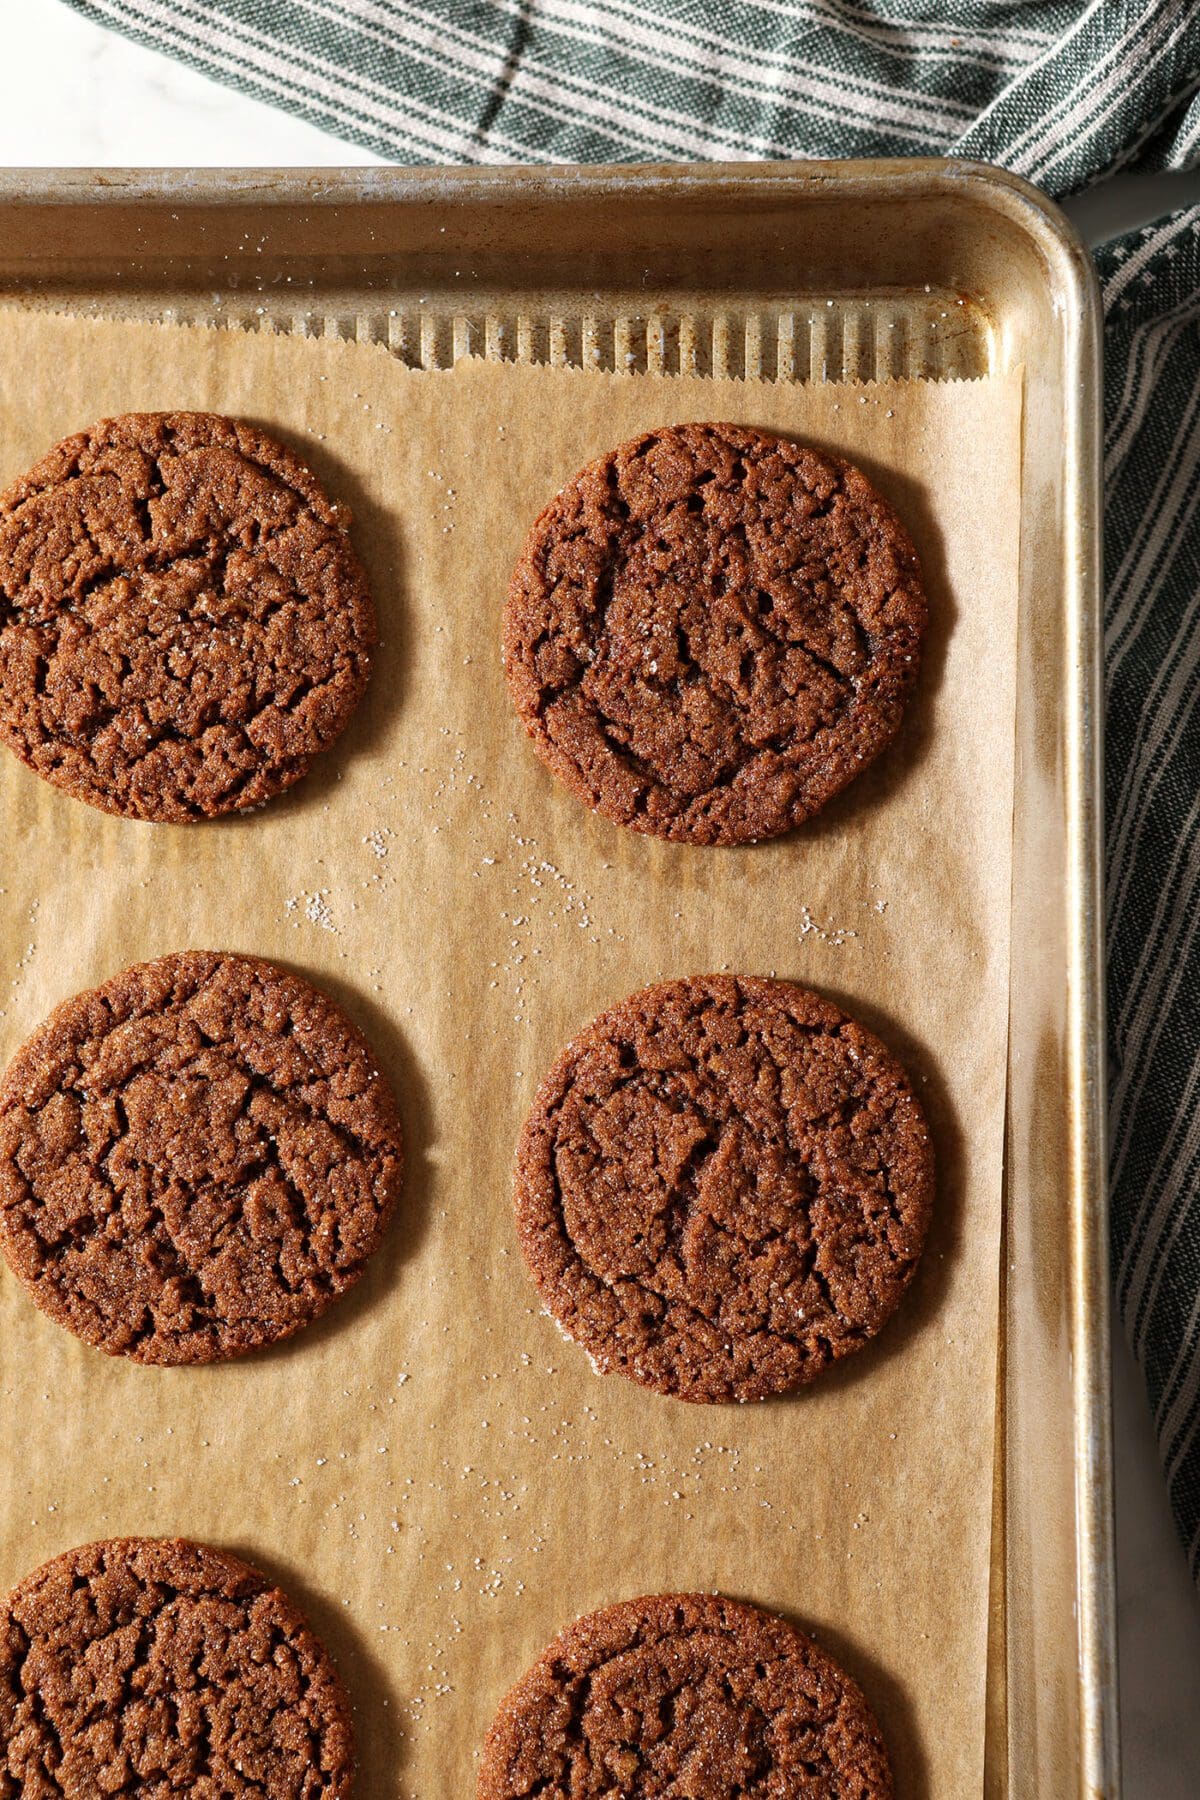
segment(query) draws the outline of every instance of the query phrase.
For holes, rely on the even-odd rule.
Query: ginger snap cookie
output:
[[[224,1359],[290,1336],[356,1283],[381,1239],[402,1175],[401,1129],[394,1099],[366,1040],[332,1000],[300,978],[260,959],[189,950],[134,967],[61,1005],[17,1053],[0,1083],[0,1246],[10,1267],[44,1312],[88,1343],[147,1364],[187,1364]]]
[[[753,1606],[708,1594],[669,1594],[629,1600],[582,1617],[557,1637],[503,1702],[484,1744],[477,1800],[566,1800],[687,1795],[690,1800],[728,1800],[735,1795],[774,1800],[893,1800],[892,1774],[879,1727],[859,1687],[829,1655],[798,1630]]]
[[[795,1388],[868,1342],[892,1314],[915,1271],[930,1217],[934,1184],[932,1143],[923,1112],[902,1066],[880,1041],[829,1001],[783,980],[711,975],[651,986],[601,1015],[566,1048],[540,1086],[519,1143],[514,1199],[521,1248],[546,1307],[566,1333],[586,1348],[599,1372],[617,1371],[663,1393],[696,1402],[750,1401]]]
[[[805,821],[862,770],[894,737],[916,675],[928,609],[916,553],[897,515],[861,472],[838,458],[760,431],[726,423],[669,426],[625,443],[576,474],[535,521],[512,579],[504,623],[504,662],[514,703],[540,757],[589,807],[636,830],[695,845],[738,844],[776,836]]]
[[[183,1794],[239,1800],[345,1800],[353,1785],[354,1753],[349,1701],[332,1661],[294,1604],[252,1567],[224,1552],[183,1540],[128,1538],[95,1543],[68,1551],[31,1573],[9,1594],[0,1615],[0,1798],[87,1800],[170,1800]]]
[[[205,413],[177,412],[107,419],[61,442],[0,496],[0,739],[37,773],[71,795],[126,818],[185,823],[254,806],[297,782],[345,727],[366,683],[377,627],[365,575],[348,537],[350,518],[296,454],[248,423]]]

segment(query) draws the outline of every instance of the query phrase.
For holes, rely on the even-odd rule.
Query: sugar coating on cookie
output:
[[[666,426],[624,444],[576,474],[536,520],[512,578],[504,625],[504,661],[512,698],[541,758],[582,800],[608,818],[647,833],[694,844],[736,844],[771,837],[799,825],[856,776],[894,737],[917,672],[928,610],[916,553],[897,515],[861,471],[837,458],[760,431],[724,424]]]
[[[251,424],[204,413],[179,412],[111,418],[61,442],[0,496],[0,738],[46,781],[106,811],[145,820],[189,822],[257,805],[294,784],[346,726],[368,678],[377,625],[365,575],[348,537],[350,519],[296,454]]]
[[[139,965],[64,1003],[17,1053],[0,1083],[0,1245],[11,1268],[45,1313],[89,1343],[145,1363],[180,1364],[220,1360],[290,1336],[357,1282],[383,1234],[402,1175],[401,1131],[395,1100],[366,1040],[332,999],[300,978],[261,959],[190,950]]]
[[[830,1002],[788,981],[713,975],[649,987],[600,1016],[566,1048],[538,1090],[518,1147],[514,1200],[521,1248],[548,1311],[603,1372],[617,1371],[663,1393],[702,1403],[759,1399],[804,1384],[872,1338],[892,1314],[915,1271],[930,1218],[934,1157],[926,1120],[904,1069],[880,1041]]]
[[[345,1800],[353,1787],[354,1751],[349,1701],[332,1661],[293,1603],[251,1566],[221,1551],[183,1540],[129,1538],[94,1543],[66,1552],[30,1574],[9,1594],[0,1613],[0,1796],[74,1800],[170,1800],[182,1794],[222,1796],[233,1800]]]
[[[787,1623],[750,1605],[707,1594],[667,1594],[621,1602],[581,1618],[554,1640],[501,1705],[484,1745],[477,1800],[577,1800],[581,1796],[647,1800],[654,1796],[687,1795],[690,1800],[828,1800],[890,1800],[894,1792],[889,1762],[878,1726],[858,1686],[825,1651]]]

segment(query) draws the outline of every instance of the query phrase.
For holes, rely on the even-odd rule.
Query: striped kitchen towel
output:
[[[1189,0],[629,0],[68,0],[80,12],[386,157],[405,162],[573,162],[950,154],[1000,163],[1061,196],[1119,168],[1182,168],[1200,161],[1200,2]],[[1104,248],[1099,257],[1107,317],[1106,527],[1108,718],[1108,893],[1113,1264],[1119,1304],[1148,1385],[1173,1504],[1194,1575],[1200,1574],[1200,208],[1190,208]]]

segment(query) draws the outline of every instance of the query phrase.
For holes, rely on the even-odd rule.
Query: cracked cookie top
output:
[[[251,425],[205,413],[127,414],[63,440],[0,497],[0,736],[36,773],[77,798],[123,817],[184,823],[253,806],[293,785],[343,730],[365,686],[377,628],[365,576],[347,535],[350,519],[294,453]]]
[[[132,1538],[93,1543],[58,1556],[18,1583],[0,1611],[0,1799],[54,1795],[70,1800],[171,1800],[178,1795],[218,1795],[236,1800],[345,1800],[352,1789],[354,1755],[349,1703],[336,1669],[296,1607],[258,1572],[229,1554],[185,1541]]]
[[[582,1800],[583,1796],[621,1796],[631,1800],[680,1794],[692,1800],[783,1800],[784,1796],[831,1800],[891,1800],[894,1791],[888,1759],[877,1723],[857,1685],[824,1650],[785,1622],[746,1604],[707,1594],[676,1594],[629,1600],[585,1616],[561,1633],[505,1699],[485,1741],[477,1800]]]
[[[801,823],[848,783],[895,735],[917,671],[928,609],[915,550],[894,511],[859,470],[832,456],[765,433],[725,423],[665,427],[624,444],[575,475],[536,521],[512,578],[504,625],[504,660],[512,698],[541,758],[582,800],[610,819],[660,837],[698,844],[737,844],[778,835]]]
[[[665,1394],[698,1402],[751,1401],[804,1384],[872,1338],[893,1312],[915,1271],[932,1210],[933,1152],[927,1124],[904,1069],[880,1041],[828,1001],[786,981],[711,975],[648,987],[602,1015],[566,1048],[538,1090],[518,1148],[515,1199],[520,1245],[546,1306],[563,1329],[586,1348],[599,1372],[617,1371]]]
[[[0,1083],[0,1249],[40,1308],[86,1342],[145,1363],[180,1364],[221,1360],[291,1335],[356,1282],[381,1238],[402,1177],[401,1131],[395,1101],[366,1041],[332,1000],[293,974],[254,958],[190,950],[135,967],[61,1005],[16,1055]]]

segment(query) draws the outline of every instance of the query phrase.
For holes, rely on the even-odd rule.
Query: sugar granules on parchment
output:
[[[325,887],[314,891],[303,890],[284,901],[284,911],[290,915],[299,913],[312,924],[335,935],[338,930],[329,901],[330,889]],[[293,922],[298,926],[299,920]]]
[[[485,856],[473,873],[477,877],[491,870],[508,873],[514,860],[516,879],[508,891],[508,898],[519,910],[500,909],[499,916],[507,930],[515,934],[509,938],[507,956],[489,961],[489,987],[496,990],[507,976],[516,1011],[512,1014],[514,1023],[523,1023],[526,988],[530,981],[538,979],[534,964],[546,954],[543,944],[534,941],[539,928],[557,932],[565,927],[585,932],[593,946],[601,942],[594,920],[595,905],[592,896],[539,851],[537,839],[518,833],[516,815],[508,814],[515,857]],[[607,935],[623,943],[624,936],[609,925]]]
[[[288,1470],[280,1458],[276,1479],[286,1489],[280,1504],[316,1505],[322,1531],[356,1546],[386,1538],[385,1554],[401,1556],[439,1603],[440,1626],[433,1635],[413,1634],[400,1599],[377,1598],[373,1630],[402,1645],[399,1703],[410,1734],[445,1730],[436,1708],[462,1685],[455,1643],[502,1602],[507,1609],[522,1601],[540,1559],[562,1528],[545,1514],[534,1474],[539,1466],[589,1467],[624,1513],[630,1489],[648,1490],[657,1504],[676,1513],[680,1530],[704,1531],[701,1503],[709,1486],[754,1510],[761,1531],[778,1534],[781,1556],[806,1531],[772,1493],[770,1469],[733,1441],[699,1435],[676,1455],[627,1441],[606,1422],[604,1396],[566,1402],[557,1361],[545,1365],[532,1350],[517,1351],[514,1361],[480,1371],[480,1407],[451,1419],[423,1418],[423,1377],[434,1369],[429,1349],[447,1327],[429,1316],[420,1321],[412,1347],[415,1377],[406,1366],[390,1381],[365,1380],[341,1390],[348,1417],[368,1419],[350,1448],[331,1449],[309,1468]],[[446,1444],[419,1478],[404,1468],[404,1446],[414,1430],[434,1434]],[[361,1476],[379,1458],[388,1470],[381,1493],[362,1501]],[[847,1480],[849,1530],[859,1533],[870,1525],[870,1507],[854,1499],[853,1484]],[[535,1399],[519,1380],[530,1372],[539,1378]]]
[[[13,966],[14,971],[0,1007],[0,1019],[6,1016],[9,1005],[21,988],[27,972],[37,952],[37,939],[35,934],[41,902],[35,897],[30,903],[26,915],[31,934],[29,940],[19,953]],[[0,886],[0,904],[4,903],[8,891]]]

